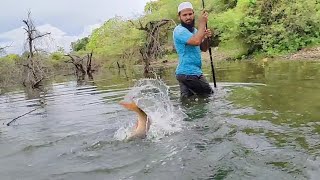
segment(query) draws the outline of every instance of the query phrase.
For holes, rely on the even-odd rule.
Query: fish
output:
[[[132,101],[133,102],[120,102],[119,104],[123,106],[125,108],[136,113],[137,115],[137,120],[133,130],[130,136],[129,136],[125,139],[129,141],[131,140],[138,139],[142,139],[146,138],[148,132],[150,128],[151,122],[150,118],[148,118],[148,115]]]

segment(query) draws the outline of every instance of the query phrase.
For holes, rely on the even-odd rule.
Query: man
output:
[[[211,37],[211,31],[208,29],[206,29],[206,24],[208,20],[208,12],[202,12],[199,22],[198,29],[194,28],[195,17],[192,5],[190,2],[182,2],[178,7],[178,15],[181,22],[174,30],[173,33],[174,44],[179,57],[179,61],[178,65],[176,69],[176,77],[179,82],[180,89],[182,98],[191,96],[196,95],[205,96],[209,95],[213,93],[212,89],[208,82],[203,75],[202,68],[201,51],[207,51],[209,47],[209,43],[208,38]]]

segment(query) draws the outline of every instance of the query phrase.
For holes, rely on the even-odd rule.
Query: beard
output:
[[[179,20],[181,21],[181,25],[187,29],[192,33],[193,33],[194,29],[195,22],[194,18],[191,23],[192,24],[187,24],[182,21],[183,20]]]

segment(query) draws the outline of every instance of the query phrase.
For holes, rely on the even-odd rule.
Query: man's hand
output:
[[[206,29],[205,32],[205,38],[211,38],[212,37],[212,33],[210,29]]]
[[[205,52],[209,49],[210,45],[209,46],[210,42],[209,41],[211,40],[208,40],[212,37],[212,33],[210,29],[206,29],[205,31],[205,35],[203,40],[201,44],[200,43],[200,47],[201,51]]]
[[[208,13],[206,11],[202,11],[201,15],[199,19],[199,24],[203,25],[201,26],[206,26],[206,25],[208,21]]]

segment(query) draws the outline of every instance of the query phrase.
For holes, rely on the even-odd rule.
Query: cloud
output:
[[[65,32],[60,29],[49,24],[39,26],[35,28],[42,33],[50,32],[51,34],[42,39],[36,43],[36,47],[46,51],[51,52],[56,51],[59,47],[63,47],[67,53],[70,49],[71,42],[73,42],[79,39],[87,36],[91,34],[94,29],[100,27],[100,24],[96,24],[85,26],[81,34],[74,36],[70,36]],[[14,29],[10,31],[0,34],[0,39],[3,42],[0,42],[0,46],[5,46],[10,45],[10,47],[6,49],[6,52],[9,53],[22,54],[25,50],[26,35],[23,27],[19,27],[21,28]]]
[[[93,0],[89,1],[85,0],[40,0],[1,0],[1,7],[6,7],[1,9],[0,14],[0,20],[1,24],[0,29],[0,33],[8,31],[22,25],[22,19],[26,18],[28,10],[30,10],[35,21],[35,24],[39,25],[46,24],[50,24],[61,29],[69,34],[75,35],[81,33],[82,27],[93,24],[102,23],[116,15],[126,17],[134,17],[138,14],[143,13],[144,6],[149,0],[119,0],[115,1],[105,0]]]
[[[89,25],[85,27],[84,28],[82,35],[81,33],[79,37],[81,38],[86,37],[90,35],[92,34],[90,33],[94,32],[92,31],[100,27],[102,24],[98,23],[97,24]]]
[[[41,42],[41,48],[48,46],[49,51],[53,51],[57,46],[61,46],[66,50],[70,50],[70,43],[78,39],[90,35],[93,29],[98,27],[111,18],[117,15],[127,18],[137,17],[142,14],[145,4],[151,0],[119,0],[115,1],[105,0],[93,0],[89,1],[85,0],[42,0],[41,2],[38,0],[1,0],[1,7],[7,7],[0,10],[0,20],[1,24],[0,29],[0,46],[11,45],[11,47],[7,49],[7,53],[16,53],[21,54],[24,50],[25,35],[21,25],[23,25],[22,20],[26,18],[29,9],[32,13],[32,17],[37,28],[42,32],[51,32],[51,38],[45,40],[49,42]]]
[[[11,46],[7,48],[6,47],[6,52],[9,53],[19,53],[19,55],[22,51],[24,41],[25,37],[24,31],[21,26],[20,28],[14,29],[10,31],[0,34],[0,46],[2,47],[7,46]],[[19,47],[20,51],[18,49]]]

